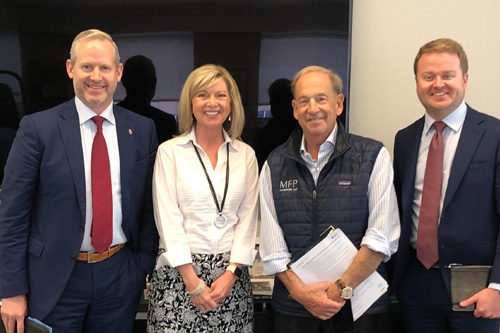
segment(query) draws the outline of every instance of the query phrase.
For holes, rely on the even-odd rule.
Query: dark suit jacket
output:
[[[28,294],[28,309],[31,316],[42,319],[51,311],[61,294],[72,272],[84,235],[86,198],[84,166],[79,121],[74,99],[52,109],[26,116],[22,120],[7,163],[1,196],[0,215],[0,297]],[[120,156],[122,209],[123,215],[122,226],[138,265],[147,274],[153,269],[158,246],[158,236],[153,217],[151,188],[152,174],[157,147],[157,140],[152,121],[115,105],[114,111]]]
[[[478,112],[467,106],[467,112],[451,169],[438,231],[438,245],[441,270],[446,287],[450,290],[450,271],[442,267],[454,262],[466,265],[493,265],[490,282],[500,283],[500,247],[498,243],[500,219],[500,120]],[[423,117],[411,125],[397,133],[395,141],[394,156],[395,187],[397,194],[402,226],[399,248],[395,265],[393,287],[396,291],[409,259],[409,242],[411,231],[415,177],[417,158],[424,121]]]
[[[158,143],[160,144],[167,140],[168,140],[178,133],[176,120],[174,116],[152,106],[143,98],[129,95],[122,101],[118,103],[118,105],[146,117],[150,118],[154,121],[158,138]]]

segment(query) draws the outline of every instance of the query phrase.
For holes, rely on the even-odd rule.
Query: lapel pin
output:
[[[131,136],[132,134],[132,130],[130,129],[129,128],[128,132]]]

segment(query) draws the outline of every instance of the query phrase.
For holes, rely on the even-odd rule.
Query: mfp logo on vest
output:
[[[297,186],[298,182],[298,179],[291,179],[293,180],[281,181],[280,182],[280,192],[296,191],[298,190]]]

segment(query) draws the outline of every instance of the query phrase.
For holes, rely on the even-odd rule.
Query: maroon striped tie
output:
[[[91,119],[96,124],[97,128],[92,147],[91,164],[91,176],[92,202],[93,212],[91,234],[91,245],[100,253],[104,252],[111,244],[112,240],[112,221],[113,215],[112,210],[113,206],[111,185],[110,166],[108,152],[105,139],[103,135],[102,124],[105,118],[99,116],[95,116]]]

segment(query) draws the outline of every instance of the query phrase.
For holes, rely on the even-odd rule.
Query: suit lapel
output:
[[[467,112],[460,137],[455,154],[450,172],[450,174],[443,206],[443,211],[452,199],[468,168],[472,158],[484,133],[484,127],[481,126],[482,120],[477,112],[468,107],[467,108]]]
[[[86,199],[86,194],[85,173],[83,157],[81,137],[79,119],[74,100],[74,98],[66,103],[66,107],[62,109],[58,123],[59,130],[61,134],[61,138],[71,171],[79,205],[82,216],[82,222],[85,223]]]
[[[404,152],[400,152],[401,156],[407,156],[408,159],[404,165],[404,175],[403,179],[405,180],[402,190],[402,203],[410,205],[405,211],[411,211],[411,205],[413,205],[416,171],[418,156],[422,134],[424,123],[424,117],[415,122],[414,125],[409,128],[410,131],[400,148],[405,150]]]
[[[122,226],[125,232],[125,227],[130,216],[129,209],[131,206],[130,202],[131,198],[129,177],[133,177],[133,169],[135,162],[135,149],[133,148],[135,145],[135,129],[134,125],[125,112],[119,107],[115,105],[113,108],[114,115],[116,120],[116,127],[120,158],[120,175],[122,204],[121,202],[123,219],[122,222]]]

